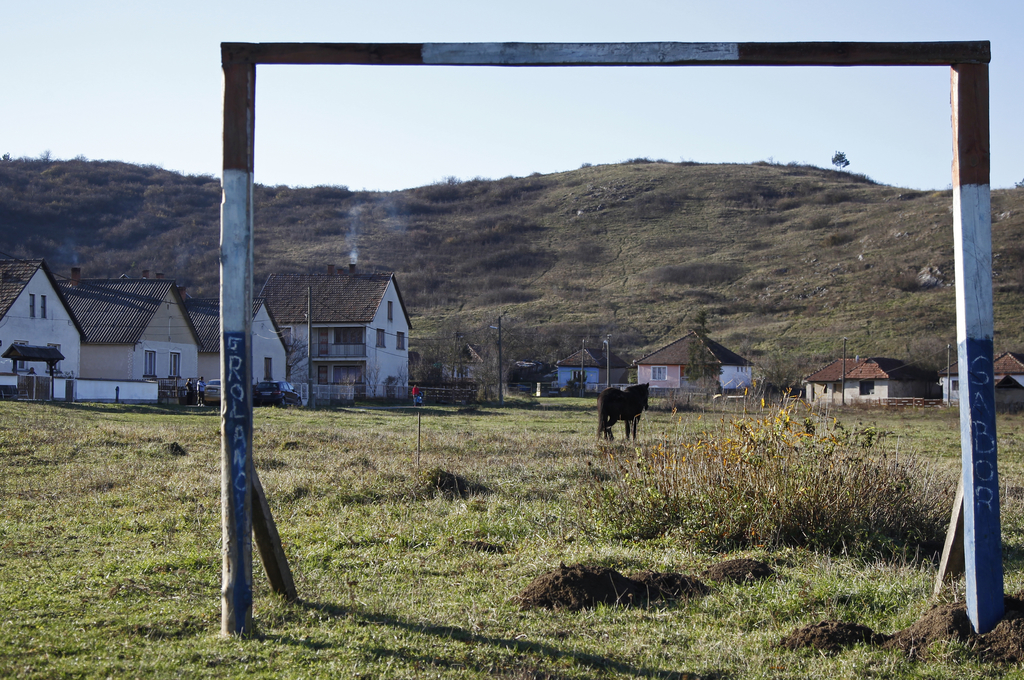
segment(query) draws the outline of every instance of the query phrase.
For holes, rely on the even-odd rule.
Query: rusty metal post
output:
[[[989,121],[988,64],[953,64],[951,71],[951,96],[954,149],[952,169],[959,389],[961,434],[966,596],[968,615],[976,632],[985,633],[993,629],[1003,615],[1004,603],[999,494],[998,485],[993,353],[993,321]]]
[[[252,225],[254,99],[256,65],[248,63],[227,63],[223,64],[224,78],[223,197],[221,211],[221,338],[222,416],[221,426],[222,452],[222,526],[223,550],[221,631],[223,635],[246,635],[252,630],[252,446],[251,331],[253,248]]]

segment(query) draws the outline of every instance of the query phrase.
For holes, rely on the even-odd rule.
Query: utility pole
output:
[[[308,394],[307,403],[307,407],[311,409],[315,407],[315,401],[313,391],[312,341],[313,337],[312,324],[313,320],[312,313],[312,297],[311,286],[307,286],[307,390]]]
[[[606,388],[610,388],[610,348],[609,343],[610,335],[607,335],[603,343],[605,347],[606,363]]]
[[[499,313],[498,322],[498,326],[490,326],[491,329],[496,329],[498,332],[498,339],[497,343],[498,357],[497,375],[498,389],[499,405],[504,406],[503,395],[503,389],[502,336],[501,323],[502,313]]]
[[[842,406],[846,404],[845,389],[846,364],[847,360],[847,338],[843,337],[843,359],[841,383]]]
[[[586,351],[585,353],[586,338],[583,338],[581,353],[580,390],[580,398],[585,397],[585,359]]]
[[[945,397],[946,397],[946,406],[949,407],[951,403],[951,387],[952,383],[950,374],[951,362],[950,356],[951,352],[951,344],[947,344],[947,353]]]

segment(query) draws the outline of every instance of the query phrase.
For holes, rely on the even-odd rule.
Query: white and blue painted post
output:
[[[253,250],[253,140],[255,85],[255,64],[225,62],[223,199],[221,210],[221,369],[222,387],[221,418],[222,459],[222,635],[246,635],[252,630],[252,504],[253,482],[252,444],[251,337]]]
[[[993,629],[1004,614],[1000,511],[998,484],[993,354],[993,322],[988,71],[988,64],[953,64],[951,71],[951,95],[954,147],[952,171],[959,387],[961,432],[966,594],[968,615],[976,632],[985,633]]]

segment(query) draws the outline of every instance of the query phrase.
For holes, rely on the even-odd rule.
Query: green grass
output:
[[[643,541],[611,539],[583,509],[602,462],[592,401],[557,399],[513,402],[505,409],[484,405],[472,413],[453,408],[318,411],[257,409],[255,426],[256,463],[278,524],[301,600],[290,605],[272,593],[256,559],[253,638],[220,637],[219,420],[214,413],[182,408],[4,403],[0,416],[0,674],[6,677],[193,677],[256,676],[580,678],[657,677],[782,678],[884,677],[973,678],[1000,676],[1006,669],[977,662],[967,649],[945,646],[924,663],[866,647],[831,657],[779,650],[775,643],[795,628],[825,619],[852,620],[889,633],[913,623],[928,607],[935,567],[908,558],[889,562],[823,554],[800,548],[754,549],[726,555],[702,551],[677,536]],[[514,599],[532,579],[564,562],[606,565],[627,573],[647,568],[695,574],[728,556],[765,559],[780,575],[756,586],[722,585],[702,599],[631,609],[604,607],[576,613],[519,610]],[[849,427],[876,427],[904,453],[946,470],[956,466],[959,432],[949,411],[884,412],[852,409],[838,415]],[[1007,592],[1022,590],[1022,494],[1008,493],[1004,510]],[[1021,489],[1022,418],[1001,416],[999,426],[1004,487]],[[460,498],[435,493],[421,485],[420,472],[433,468],[448,470],[488,487],[489,493]],[[669,431],[678,416],[652,410],[641,428],[642,442]],[[463,545],[472,539],[504,545],[505,554],[475,552]],[[416,467],[417,419],[422,412],[421,455]],[[170,455],[166,445],[177,442],[187,456]],[[698,428],[697,413],[686,413],[684,423]],[[943,600],[963,595],[961,585]]]

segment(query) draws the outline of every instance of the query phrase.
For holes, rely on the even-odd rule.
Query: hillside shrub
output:
[[[699,263],[690,265],[671,265],[657,268],[647,272],[647,278],[656,283],[670,283],[680,285],[689,285],[702,286],[732,282],[744,274],[743,268],[737,265],[722,263]]]
[[[620,537],[647,539],[667,534],[680,536],[710,550],[772,546],[800,546],[832,552],[871,555],[913,554],[917,546],[940,547],[953,500],[953,480],[941,477],[912,456],[895,454],[874,427],[860,432],[849,431],[838,422],[804,410],[800,405],[788,405],[760,413],[721,421],[704,429],[671,432],[633,448],[611,448],[608,457],[613,479],[595,487],[592,508],[603,527]]]

